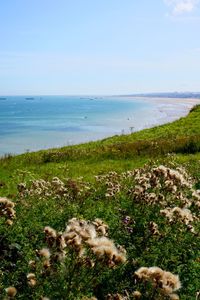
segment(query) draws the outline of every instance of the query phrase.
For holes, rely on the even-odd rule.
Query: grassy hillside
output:
[[[8,155],[0,160],[0,299],[96,299],[179,299],[188,300],[197,299],[200,288],[200,213],[200,152],[200,106],[196,106],[186,117],[172,123],[145,130],[128,135],[123,135],[85,144],[14,156]]]

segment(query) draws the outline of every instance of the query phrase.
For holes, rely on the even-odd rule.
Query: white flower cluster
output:
[[[69,220],[69,221],[64,232],[59,232],[47,225],[44,229],[45,237],[49,248],[43,248],[39,250],[36,250],[37,255],[41,258],[39,265],[43,269],[39,272],[45,276],[48,276],[55,267],[54,263],[61,262],[59,263],[64,264],[64,260],[69,252],[71,248],[76,254],[77,261],[83,265],[88,265],[86,266],[93,269],[99,260],[104,265],[110,268],[114,267],[126,261],[126,250],[121,246],[115,246],[114,242],[107,237],[108,233],[108,225],[104,223],[101,219],[96,219],[92,222],[73,218]],[[34,273],[30,273],[27,275],[28,285],[34,287],[37,283],[36,277]],[[34,259],[28,262],[32,271],[37,269],[38,264]]]
[[[53,196],[58,198],[67,196],[68,194],[68,190],[65,185],[66,184],[57,177],[55,177],[50,181],[46,181],[42,179],[34,180],[31,181],[31,184],[29,188],[23,183],[18,184],[18,190],[21,196],[27,196],[25,195],[32,196],[39,196],[40,198],[45,197],[49,197]]]
[[[105,196],[108,198],[114,197],[115,195],[121,191],[121,187],[122,187],[120,183],[121,177],[121,175],[116,172],[112,171],[105,175],[95,176],[96,181],[102,183],[106,186],[106,191]]]
[[[5,197],[0,197],[0,216],[3,216],[7,218],[6,223],[7,225],[11,225],[13,224],[13,220],[15,217],[16,212],[15,212],[14,208],[15,204],[12,201]]]
[[[175,199],[181,200],[183,207],[190,206],[191,202],[184,196],[182,192],[186,189],[192,191],[192,182],[191,180],[183,168],[178,168],[175,170],[171,169],[162,165],[159,166],[154,168],[150,170],[144,168],[136,171],[135,180],[136,185],[130,192],[133,196],[134,200],[140,202],[142,201],[150,205],[158,203],[164,206],[168,205],[168,200],[165,195],[171,196],[167,197],[171,199]],[[171,197],[172,194],[173,198]]]
[[[199,209],[200,207],[200,190],[193,190],[192,197],[193,195],[193,198],[197,201],[194,201],[194,203]]]
[[[80,220],[76,218],[69,219],[69,221],[64,232],[59,232],[47,225],[44,229],[45,237],[49,248],[43,248],[39,250],[36,250],[36,255],[40,257],[40,260],[33,260],[29,261],[29,266],[32,271],[42,267],[40,274],[47,276],[52,273],[59,261],[64,266],[64,260],[67,254],[69,254],[72,249],[76,254],[75,262],[93,269],[98,261],[105,267],[112,268],[126,261],[126,250],[121,246],[116,246],[113,241],[108,238],[108,225],[104,223],[101,219],[96,219],[92,222],[90,221]],[[37,285],[37,279],[35,273],[31,272],[27,274],[27,282],[30,287],[33,288]]]
[[[192,182],[191,184],[190,179],[184,169],[179,167],[177,170],[174,170],[169,168],[162,165],[161,165],[158,167],[153,169],[153,173],[159,176],[163,176],[163,177],[165,181],[168,180],[172,182],[173,184],[173,185],[191,188],[192,186]]]
[[[177,295],[173,293],[181,288],[181,284],[178,275],[175,275],[170,272],[165,271],[158,267],[151,267],[149,268],[145,267],[141,267],[135,272],[136,278],[142,281],[148,281],[152,283],[153,288],[158,289],[163,295],[168,296],[172,299],[175,299],[175,295],[177,300],[178,299],[179,299]]]
[[[19,195],[22,197],[31,196],[33,197],[36,196],[40,199],[48,197],[52,197],[56,199],[66,198],[70,200],[74,198],[74,196],[78,196],[80,197],[85,193],[89,193],[87,192],[91,189],[90,184],[82,181],[82,178],[78,178],[76,181],[69,179],[68,179],[64,182],[60,179],[57,177],[55,177],[48,181],[47,181],[43,179],[32,180],[31,179],[30,184],[23,183],[19,183],[18,186]]]
[[[188,209],[182,209],[179,207],[170,208],[168,207],[160,211],[160,213],[165,216],[166,216],[170,223],[176,222],[178,220],[182,222],[187,225],[195,220],[190,210]]]
[[[126,296],[124,296],[118,293],[115,294],[111,295],[112,294],[108,294],[106,297],[106,300],[126,300],[131,299]]]
[[[172,223],[181,222],[187,226],[188,230],[192,232],[192,233],[196,233],[194,227],[190,224],[193,222],[198,219],[193,215],[189,209],[177,207],[172,208],[168,207],[160,211],[160,213],[168,219],[169,223]]]
[[[157,236],[155,235],[159,236],[160,234],[158,227],[158,226],[155,222],[151,221],[149,224],[149,229],[153,236],[154,235]]]
[[[116,247],[113,241],[108,238],[107,235],[108,226],[101,220],[96,218],[94,222],[90,222],[83,220],[79,220],[73,217],[69,222],[63,235],[65,241],[67,245],[72,245],[76,250],[80,256],[84,255],[88,246],[92,253],[96,255],[97,259],[104,261],[110,268],[118,264],[126,262],[126,251],[121,247]]]
[[[113,267],[117,265],[126,261],[126,253],[125,249],[121,246],[115,246],[114,242],[107,237],[108,233],[108,225],[104,223],[101,219],[96,219],[92,222],[73,218],[69,220],[69,221],[64,232],[58,232],[52,228],[47,225],[44,229],[47,245],[51,249],[51,253],[48,248],[44,248],[40,250],[37,250],[37,254],[44,259],[43,262],[43,267],[46,269],[52,265],[53,261],[59,261],[63,262],[67,252],[70,249],[74,250],[77,254],[77,258],[80,258],[87,263],[90,267],[94,267],[96,261],[92,261],[88,255],[91,253],[95,255],[97,260],[102,262],[109,267]],[[35,261],[30,261],[29,265],[35,269]]]
[[[114,294],[109,294],[106,296],[106,300],[124,300],[137,299],[141,299],[142,295],[138,290],[137,292],[137,290],[131,293],[127,293],[129,292],[126,290],[125,290],[123,295],[118,293]]]
[[[10,299],[14,299],[14,297],[15,297],[17,293],[17,289],[15,287],[11,286],[5,289],[7,296],[6,300],[7,298],[9,300]]]

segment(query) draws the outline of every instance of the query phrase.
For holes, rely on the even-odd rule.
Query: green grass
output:
[[[123,169],[129,162],[134,167],[135,160],[137,165],[137,161],[153,158],[170,152],[177,153],[194,153],[199,152],[200,144],[200,137],[199,132],[200,124],[200,120],[199,116],[200,112],[200,107],[196,106],[186,118],[182,118],[175,122],[145,130],[128,135],[115,136],[101,141],[88,143],[75,146],[64,147],[62,148],[23,154],[16,157],[9,156],[1,161],[2,168],[9,169],[24,168],[32,170],[37,169],[37,173],[47,171],[49,163],[55,163],[55,165],[50,164],[50,170],[53,167],[60,167],[69,168],[73,176],[85,175],[85,167],[89,165],[89,169],[94,170],[93,174],[97,172],[106,171],[109,169],[108,165],[115,168]],[[80,170],[84,165],[84,171]],[[62,166],[58,166],[60,162]],[[134,161],[133,164],[129,161]]]
[[[144,173],[151,173],[154,167],[162,164],[174,169],[178,166],[184,167],[192,178],[193,189],[200,189],[200,106],[196,106],[186,117],[171,123],[127,135],[115,136],[101,141],[14,156],[8,155],[0,160],[0,197],[7,197],[15,202],[16,216],[12,226],[5,225],[6,218],[0,215],[0,299],[5,299],[5,289],[9,286],[15,286],[18,292],[15,299],[38,299],[42,296],[47,296],[51,299],[81,299],[85,297],[95,296],[99,299],[106,299],[106,295],[119,293],[123,296],[129,294],[129,299],[133,299],[132,292],[139,289],[142,294],[142,299],[170,299],[160,294],[159,288],[155,289],[149,284],[140,282],[134,279],[134,272],[140,267],[158,266],[163,269],[179,275],[182,283],[182,287],[179,294],[181,299],[186,300],[194,299],[200,287],[200,242],[199,233],[194,234],[189,231],[187,226],[178,222],[169,224],[164,217],[160,215],[160,209],[165,208],[162,203],[151,205],[141,201],[137,202],[133,195],[134,188],[138,183],[133,174],[130,178],[122,174],[127,171],[142,168]],[[44,272],[41,261],[36,255],[36,250],[48,246],[44,237],[43,228],[48,225],[59,231],[64,231],[66,222],[74,217],[92,221],[96,218],[102,218],[109,226],[109,236],[117,244],[123,245],[127,252],[127,263],[110,269],[102,262],[98,262],[93,254],[88,251],[87,256],[95,261],[95,267],[91,269],[82,261],[78,258],[72,248],[67,249],[67,256],[63,264],[51,261],[52,267]],[[171,208],[181,205],[178,193],[182,192],[185,198],[192,199],[191,212],[199,218],[199,210],[195,205],[191,189],[178,186],[175,194],[168,191],[163,180],[159,189],[148,188],[147,193],[162,194]],[[53,186],[49,186],[50,195],[46,195],[43,190],[41,194],[29,193],[33,181],[40,179],[50,182],[55,175],[63,181],[68,193],[58,196],[59,192],[54,190]],[[26,276],[30,271],[36,273],[37,283],[35,287],[30,287],[27,282]],[[156,222],[161,233],[159,236],[152,235],[149,228],[150,222]],[[17,187],[21,183],[26,183],[28,192],[20,194]],[[27,263],[31,260],[36,260],[37,264],[36,270],[31,270]],[[199,219],[196,219],[193,225],[198,233],[200,229]],[[114,194],[111,198],[106,196],[110,188],[114,190]],[[123,221],[126,216],[131,217],[128,225]],[[102,176],[100,182],[95,179],[96,174]],[[52,253],[57,251],[55,245],[51,248]],[[107,174],[112,171],[118,172],[113,174]],[[114,189],[119,185],[119,191]]]

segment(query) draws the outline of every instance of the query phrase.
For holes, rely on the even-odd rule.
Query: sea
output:
[[[32,97],[18,96],[11,96],[7,97],[0,97],[0,156],[7,154],[16,154],[43,149],[53,148],[93,141],[116,135],[120,135],[130,133],[148,127],[156,125],[162,117],[162,113],[157,104],[151,101],[149,102],[140,98],[117,97],[73,96],[36,96]]]

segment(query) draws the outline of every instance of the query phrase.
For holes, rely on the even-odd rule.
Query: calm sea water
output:
[[[6,99],[0,98],[0,155],[7,153],[22,153],[28,150],[32,151],[42,149],[74,144],[99,139],[117,134],[130,133],[130,131],[137,130],[154,124],[155,114],[155,105],[139,99],[132,99],[117,97],[75,97],[53,96],[34,97],[32,100],[25,97],[5,97]]]

